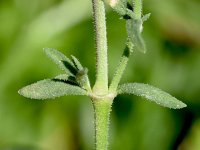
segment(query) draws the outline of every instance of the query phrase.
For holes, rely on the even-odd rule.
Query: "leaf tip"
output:
[[[45,53],[45,54],[49,55],[48,54],[51,49],[52,48],[43,48],[43,50]]]
[[[25,89],[27,88],[22,87],[24,88],[22,88],[18,90],[18,94],[22,95],[21,96],[29,98],[27,94],[27,91]]]
[[[18,90],[18,94],[19,94],[24,97],[26,98],[33,99],[39,99],[37,100],[42,99],[44,98],[42,97],[38,97],[37,91],[36,93],[34,90],[33,88],[32,90],[32,85],[27,85],[29,86],[22,87],[22,88]]]
[[[180,101],[180,103],[175,106],[174,109],[181,109],[186,107],[188,106],[184,103]]]
[[[142,17],[142,22],[144,22],[148,20],[150,18],[151,14],[152,13],[149,13],[145,15]]]
[[[144,50],[140,51],[144,54],[148,53],[147,52],[146,46],[145,48],[142,49]]]
[[[22,95],[22,89],[19,89],[18,92],[18,94]]]
[[[43,51],[45,52],[50,48],[43,48]]]

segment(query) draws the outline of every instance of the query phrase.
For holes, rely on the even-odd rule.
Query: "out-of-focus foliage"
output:
[[[25,149],[34,150],[78,150],[82,149],[87,150],[92,149],[93,145],[93,119],[92,106],[88,98],[80,97],[64,97],[54,100],[40,101],[27,99],[20,96],[17,92],[23,86],[48,77],[53,77],[61,72],[45,57],[42,49],[45,47],[52,47],[60,50],[69,56],[72,54],[78,57],[84,66],[88,66],[89,74],[93,84],[95,69],[95,59],[93,27],[91,15],[91,4],[90,0],[36,0],[32,1],[22,0],[8,0],[6,1],[0,1],[0,109],[0,149],[5,150],[9,149],[14,150],[21,150]],[[110,149],[117,150],[169,150],[173,149],[188,150],[195,150],[200,149],[199,141],[200,137],[199,131],[200,95],[200,20],[199,13],[200,1],[196,0],[161,0],[144,0],[144,14],[151,12],[151,18],[144,25],[143,37],[145,39],[148,50],[145,55],[138,52],[134,53],[126,71],[125,76],[122,82],[143,82],[151,84],[164,90],[186,103],[188,107],[182,110],[170,110],[145,101],[140,101],[138,97],[120,96],[115,99],[111,117],[110,142]],[[113,74],[123,49],[126,35],[125,26],[125,21],[119,19],[117,14],[108,10],[107,20],[108,30],[109,66],[111,75]]]

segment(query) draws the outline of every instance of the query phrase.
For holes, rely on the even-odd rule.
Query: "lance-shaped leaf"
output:
[[[62,80],[56,79],[45,79],[32,84],[25,87],[24,87],[18,91],[22,96],[33,99],[50,99],[66,95],[87,95],[87,92],[83,89],[78,86],[71,85],[67,83]]]
[[[83,67],[79,60],[75,57],[76,56],[71,55],[72,59],[73,62],[78,71],[76,75],[76,80],[82,88],[86,89],[87,91],[91,92],[90,82],[88,76],[88,69]]]
[[[59,68],[66,72],[67,74],[71,75],[75,75],[77,71],[76,70],[74,65],[69,58],[68,58],[62,53],[52,48],[44,48],[44,50],[46,54],[53,62],[57,64]]]
[[[160,105],[166,107],[175,109],[179,109],[187,106],[185,104],[169,94],[157,88],[147,84],[139,83],[127,83],[129,84],[124,84],[119,86],[118,89],[118,94],[132,94],[143,97],[151,101],[155,102]]]
[[[71,55],[72,60],[75,66],[79,71],[84,69],[83,68],[83,67],[80,62],[75,56]]]

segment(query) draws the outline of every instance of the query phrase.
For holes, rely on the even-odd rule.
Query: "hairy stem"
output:
[[[134,10],[135,16],[136,18],[134,19],[140,19],[142,15],[142,0],[134,0]]]
[[[102,98],[104,99],[100,98],[102,99],[97,99],[93,100],[94,113],[95,123],[95,144],[96,150],[107,150],[108,144],[108,136],[109,124],[110,110],[111,112],[112,99]]]
[[[101,95],[103,95],[107,93],[108,89],[108,78],[107,53],[107,45],[106,24],[105,13],[104,2],[101,0],[92,0],[93,6],[93,11],[95,27],[96,39],[96,65],[97,69],[96,76],[96,81],[94,87],[94,91],[95,91]]]

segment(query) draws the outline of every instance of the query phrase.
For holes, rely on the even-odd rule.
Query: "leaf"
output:
[[[157,88],[147,84],[139,83],[127,83],[129,84],[124,84],[119,86],[118,89],[118,94],[124,94],[122,93],[132,94],[143,97],[151,101],[155,102],[160,105],[166,107],[167,107],[175,109],[179,109],[187,106],[185,104],[169,94]]]
[[[52,79],[53,81],[57,81],[66,83],[72,85],[79,86],[78,82],[76,81],[76,77],[67,75],[65,74],[61,74],[57,76]]]
[[[88,91],[91,91],[90,82],[88,76],[87,72],[88,74],[88,70],[89,69],[85,68],[81,70],[77,73],[76,78],[76,79],[80,86]]]
[[[80,62],[75,56],[71,55],[72,59],[73,62],[75,66],[79,71],[84,69],[83,68],[83,67]]]
[[[86,91],[83,89],[77,86],[71,85],[66,83],[61,80],[57,79],[58,80],[52,79],[45,79],[32,84],[25,87],[24,87],[18,91],[19,94],[25,97],[33,99],[50,99],[66,95],[87,95]]]
[[[75,56],[71,55],[72,59],[72,60],[74,64],[78,70],[77,74],[76,75],[76,80],[82,88],[86,89],[87,91],[91,92],[90,82],[88,76],[88,70],[87,68],[83,68],[83,67],[80,62]]]
[[[69,79],[69,75],[65,74],[61,74],[57,76],[52,79],[56,79],[66,81]]]
[[[44,48],[44,50],[46,54],[53,62],[57,64],[59,68],[66,72],[66,73],[70,75],[74,75],[76,74],[76,70],[75,67],[69,58],[68,58],[62,53],[52,48]]]
[[[145,14],[142,18],[142,22],[144,22],[148,20],[150,18],[151,14],[152,13],[147,13],[149,14]]]
[[[141,52],[146,53],[146,46],[144,41],[141,35],[142,29],[143,28],[142,25],[142,20],[129,19],[128,21],[127,19],[127,29],[128,37],[133,44],[136,48],[137,50]]]

